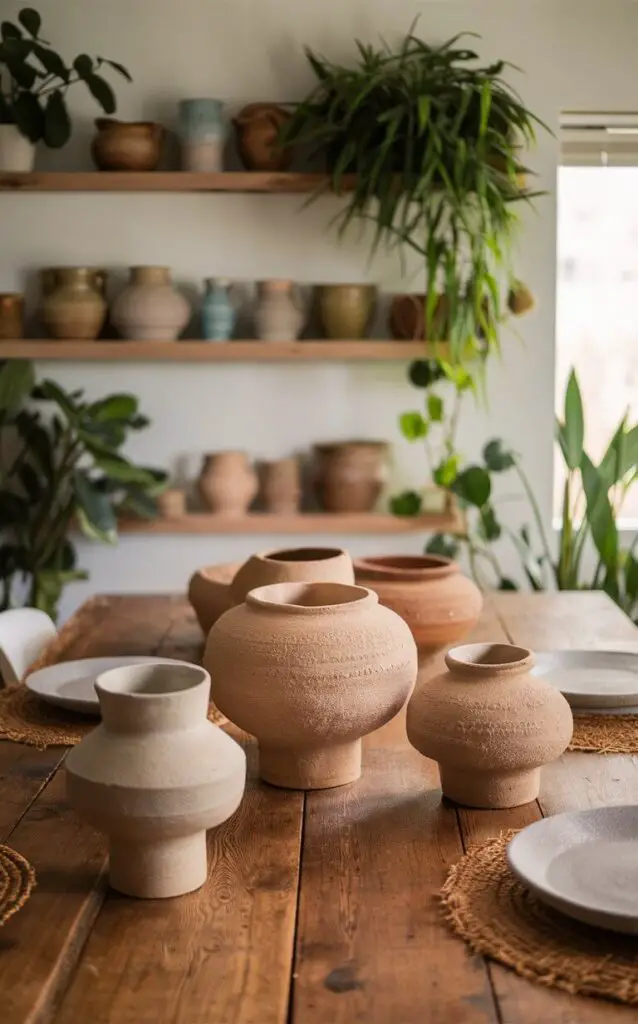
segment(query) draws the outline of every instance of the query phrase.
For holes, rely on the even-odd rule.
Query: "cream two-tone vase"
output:
[[[65,765],[69,800],[84,819],[109,836],[109,874],[111,885],[120,892],[136,897],[159,898],[176,896],[199,888],[207,878],[206,830],[218,826],[232,815],[241,801],[245,785],[246,759],[241,747],[207,719],[211,683],[207,672],[198,666],[179,662],[118,668],[99,676],[96,685],[103,722],[66,756]]]
[[[251,590],[243,604],[223,614],[210,632],[203,661],[211,675],[213,700],[229,719],[258,739],[261,778],[276,786],[297,789],[322,789],[354,782],[361,774],[362,737],[383,725],[399,712],[413,688],[417,670],[416,648],[407,625],[390,610],[382,607],[373,591],[344,583],[280,583]]]

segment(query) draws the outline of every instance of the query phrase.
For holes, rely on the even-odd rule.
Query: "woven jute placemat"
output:
[[[568,750],[614,754],[638,754],[638,714],[621,715],[574,715],[574,733]]]
[[[451,869],[441,892],[444,913],[453,930],[470,945],[473,951],[494,959],[529,980],[564,990],[573,995],[595,996],[638,1006],[638,937],[619,935],[573,921],[541,904],[514,877],[507,866],[505,849],[515,832],[510,832],[475,847]]]
[[[29,897],[36,881],[34,869],[27,860],[18,853],[6,845],[0,845],[0,927],[21,908]]]

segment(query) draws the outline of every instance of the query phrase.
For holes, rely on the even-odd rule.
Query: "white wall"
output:
[[[628,0],[420,2],[404,0],[323,0],[319,4],[288,0],[115,0],[108,3],[38,0],[47,36],[70,58],[81,52],[105,54],[129,66],[135,84],[118,84],[119,116],[175,122],[177,100],[207,94],[238,104],[255,99],[288,100],[302,96],[312,81],[301,50],[305,43],[340,60],[351,56],[354,37],[396,39],[419,13],[421,34],[438,41],[462,30],[478,31],[481,56],[508,59],[526,70],[509,75],[529,106],[555,130],[559,109],[638,110],[635,42],[638,37],[638,5]],[[129,264],[170,263],[178,281],[193,287],[206,275],[221,274],[243,279],[283,276],[309,281],[370,279],[390,290],[401,290],[400,266],[387,257],[368,268],[365,241],[339,246],[325,231],[333,200],[327,199],[304,213],[295,197],[200,195],[0,195],[0,290],[33,288],[33,270],[43,265],[71,263],[103,265],[123,273]],[[42,363],[37,371],[96,396],[122,389],[134,391],[154,424],[129,446],[132,457],[173,468],[185,460],[195,474],[201,452],[229,446],[246,448],[257,456],[277,456],[306,448],[318,439],[382,435],[396,441],[394,479],[398,484],[420,484],[425,467],[420,452],[399,439],[396,414],[413,404],[416,393],[406,384],[404,365],[108,365]],[[550,192],[525,219],[517,269],[538,297],[537,311],[520,323],[518,336],[505,337],[503,363],[491,371],[489,411],[469,409],[461,428],[461,447],[471,459],[489,436],[503,435],[520,451],[549,522],[552,454],[556,139],[543,134],[534,160],[540,187]],[[91,592],[180,589],[198,564],[245,557],[252,549],[282,543],[282,537],[124,537],[115,550],[81,543],[81,563],[91,571],[91,580],[66,591],[65,615]],[[66,151],[39,155],[40,168],[88,168],[87,143],[95,110],[80,88],[72,94],[78,132]],[[418,552],[422,538],[410,535],[400,538],[343,538],[354,553],[395,548]],[[0,0],[0,16],[14,18],[20,3]]]

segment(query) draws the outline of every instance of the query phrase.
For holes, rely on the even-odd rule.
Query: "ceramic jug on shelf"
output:
[[[52,338],[75,340],[93,340],[98,336],[105,320],[107,305],[96,283],[95,268],[79,267],[56,268],[54,282],[51,288],[44,297],[41,309],[41,317],[48,333]]]
[[[259,282],[258,287],[258,298],[255,316],[255,322],[258,339],[269,342],[293,341],[298,338],[304,325],[305,317],[301,296],[297,287],[290,280],[275,279]]]
[[[227,278],[206,278],[205,282],[206,290],[202,307],[202,314],[203,336],[206,340],[217,341],[227,341],[232,335],[237,317],[236,307],[233,301],[234,293],[234,285]]]

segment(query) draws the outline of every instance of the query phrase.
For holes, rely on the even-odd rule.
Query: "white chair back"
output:
[[[43,611],[31,608],[19,608],[0,612],[0,676],[5,686],[22,680],[31,664],[40,656],[47,645],[56,635],[56,628],[50,617]]]

